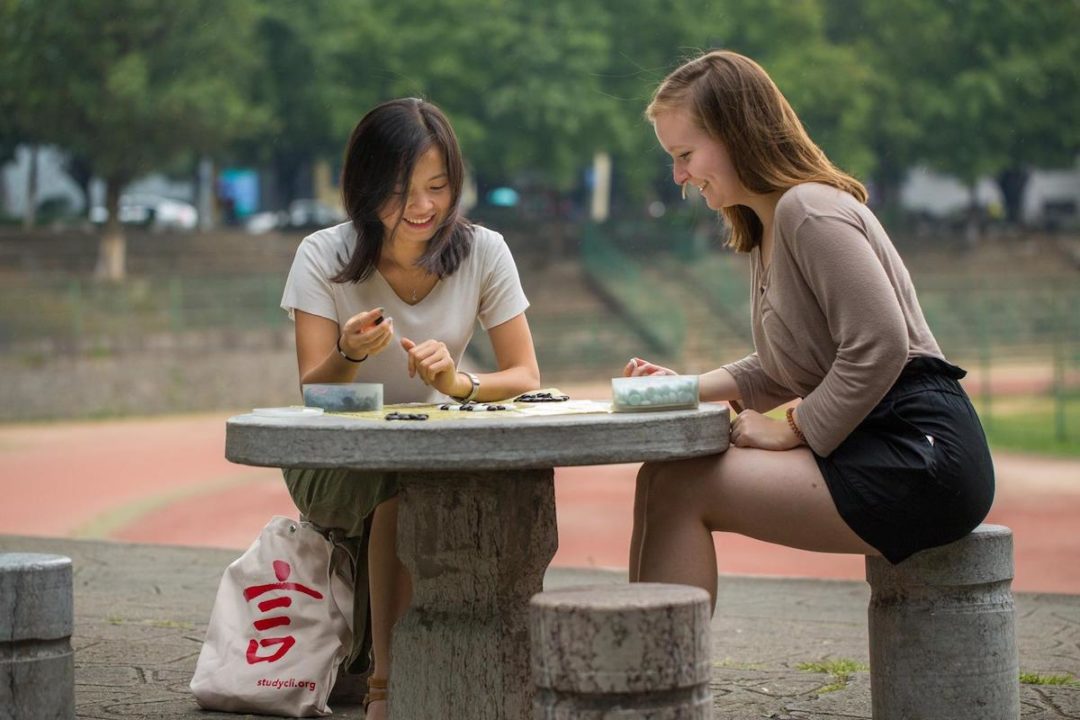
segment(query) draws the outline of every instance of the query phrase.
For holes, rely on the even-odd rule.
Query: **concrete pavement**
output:
[[[201,712],[187,690],[220,576],[237,551],[0,535],[0,552],[38,552],[62,554],[73,558],[75,595],[76,705],[79,720],[223,720],[242,716]],[[824,672],[799,669],[805,663],[851,660],[864,666],[868,661],[866,612],[869,590],[864,582],[855,582],[722,576],[712,631],[714,666],[711,686],[717,720],[825,720],[870,718],[869,672],[855,670],[846,681]],[[1020,669],[1044,679],[1068,674],[1080,676],[1080,595],[1018,594],[1016,601]],[[1024,684],[1021,688],[1022,718],[1080,718],[1080,683],[1061,685]],[[549,571],[544,585],[549,588],[571,585],[625,582],[622,573],[556,568]],[[347,720],[364,717],[358,706],[338,706],[334,715]]]

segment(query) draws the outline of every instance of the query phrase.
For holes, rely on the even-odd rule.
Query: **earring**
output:
[[[687,188],[688,182],[684,182],[681,186],[681,196],[684,201],[687,199]]]

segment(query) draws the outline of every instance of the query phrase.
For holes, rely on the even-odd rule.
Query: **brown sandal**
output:
[[[386,701],[388,696],[387,684],[388,682],[386,678],[379,678],[371,676],[367,678],[368,692],[363,699],[363,707],[366,712],[370,704],[377,701]]]

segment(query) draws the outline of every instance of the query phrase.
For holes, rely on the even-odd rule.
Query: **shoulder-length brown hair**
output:
[[[723,143],[741,182],[748,191],[761,194],[783,191],[804,182],[820,182],[848,192],[865,204],[867,197],[866,189],[859,181],[837,168],[810,138],[793,109],[764,69],[751,59],[730,51],[711,51],[687,62],[667,76],[655,92],[645,114],[651,122],[661,113],[675,109],[688,110],[699,126],[711,137]],[[731,230],[728,244],[738,251],[745,252],[760,244],[763,228],[756,214],[748,207],[738,205],[721,210]]]
[[[348,142],[341,177],[341,184],[344,208],[357,233],[356,246],[340,272],[332,278],[336,282],[361,282],[371,275],[380,257],[387,234],[378,213],[402,186],[407,188],[418,159],[431,147],[439,147],[445,160],[451,197],[450,210],[416,264],[441,277],[451,275],[470,252],[472,225],[460,215],[458,208],[464,176],[464,165],[457,139],[447,118],[434,104],[415,98],[386,101],[372,109],[358,122]],[[403,206],[396,222],[402,222]]]

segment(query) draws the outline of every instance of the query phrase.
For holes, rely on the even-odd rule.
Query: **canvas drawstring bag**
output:
[[[277,515],[265,526],[249,549],[226,569],[219,586],[206,635],[190,686],[199,705],[206,710],[265,714],[289,717],[319,717],[332,714],[327,701],[340,665],[347,659],[352,638],[352,587],[337,570],[347,570],[352,561],[344,547],[306,523]]]

